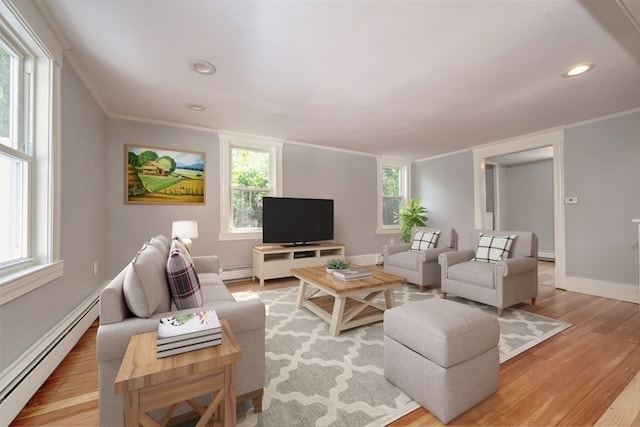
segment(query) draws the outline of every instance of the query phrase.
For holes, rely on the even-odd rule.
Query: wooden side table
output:
[[[222,345],[198,350],[158,359],[156,355],[157,331],[132,336],[115,381],[115,392],[124,395],[124,422],[126,426],[166,426],[179,402],[187,402],[201,415],[197,427],[207,425],[212,418],[222,426],[236,426],[236,364],[241,356],[241,350],[227,320],[221,318],[222,332]],[[169,413],[163,420],[157,421],[148,415],[151,410],[171,406]],[[212,403],[205,409],[194,398],[213,392]]]

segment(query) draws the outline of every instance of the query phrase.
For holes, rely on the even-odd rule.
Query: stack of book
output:
[[[345,281],[356,280],[361,280],[373,277],[372,276],[372,272],[370,270],[362,269],[348,269],[344,270],[335,270],[332,275],[337,279]]]
[[[186,352],[214,346],[221,344],[222,330],[220,322],[214,309],[205,311],[171,317],[162,318],[159,324],[157,338],[157,357],[161,358]]]

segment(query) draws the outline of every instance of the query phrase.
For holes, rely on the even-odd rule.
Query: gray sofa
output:
[[[115,395],[114,381],[130,339],[133,335],[157,330],[159,318],[183,313],[199,311],[200,308],[177,311],[171,301],[170,292],[166,277],[166,267],[170,241],[164,236],[156,236],[144,245],[134,258],[102,291],[100,297],[100,323],[97,334],[97,356],[99,368],[99,411],[101,427],[123,425],[122,395]],[[242,349],[242,356],[237,366],[236,389],[239,401],[252,399],[255,412],[261,412],[265,373],[265,305],[259,300],[236,301],[218,275],[218,258],[214,256],[193,257],[193,264],[201,286],[204,306],[209,309],[215,309],[219,317],[227,319]],[[131,308],[136,312],[145,311],[143,316],[134,315]],[[181,412],[189,411],[185,404]]]

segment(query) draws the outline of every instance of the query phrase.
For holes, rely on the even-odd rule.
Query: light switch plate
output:
[[[565,204],[577,204],[578,202],[578,197],[573,196],[571,197],[566,197],[565,200]]]

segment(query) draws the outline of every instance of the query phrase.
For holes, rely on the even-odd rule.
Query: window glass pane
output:
[[[383,196],[400,196],[400,169],[394,168],[383,168]]]
[[[265,189],[269,187],[269,169],[270,157],[268,152],[237,148],[232,148],[232,187],[236,188],[240,187]]]
[[[12,97],[16,96],[13,89],[15,86],[15,73],[13,73],[13,57],[5,48],[1,43],[0,46],[0,143],[16,149],[15,145],[12,125],[14,118],[12,108],[15,102]]]
[[[233,224],[233,228],[262,228],[262,198],[269,195],[268,191],[246,190],[233,190],[232,194],[233,204],[232,208]]]
[[[3,184],[0,193],[0,264],[6,262],[20,259],[25,257],[23,217],[24,215],[24,194],[25,174],[26,166],[23,161],[16,159],[0,153],[0,180]]]
[[[394,212],[400,211],[402,198],[400,197],[383,197],[383,225],[395,225],[394,218]]]

